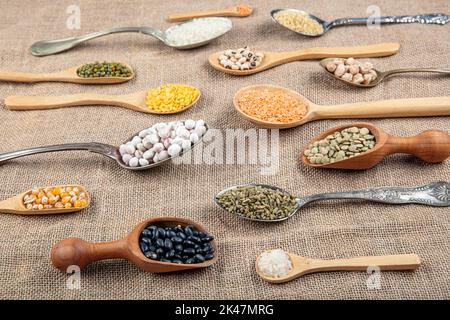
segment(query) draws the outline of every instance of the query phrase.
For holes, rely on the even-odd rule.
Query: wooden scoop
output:
[[[409,137],[398,137],[389,135],[381,129],[370,123],[361,122],[348,125],[337,126],[326,131],[317,136],[307,143],[305,150],[314,142],[323,139],[327,136],[334,133],[350,127],[356,127],[360,128],[364,127],[368,128],[375,137],[375,146],[371,149],[356,156],[343,160],[332,163],[324,164],[313,164],[309,162],[306,156],[302,153],[302,160],[306,165],[317,168],[359,169],[367,169],[372,167],[379,163],[385,156],[397,153],[404,153],[414,155],[424,161],[432,163],[437,163],[445,161],[450,155],[450,136],[447,132],[439,130],[427,130],[417,135]]]
[[[0,81],[23,82],[27,83],[44,82],[64,82],[84,84],[113,84],[122,83],[130,80],[134,77],[134,73],[132,68],[128,64],[120,62],[129,68],[132,72],[131,76],[127,77],[94,77],[86,78],[78,76],[77,71],[82,65],[66,69],[61,71],[50,73],[43,73],[39,74],[33,73],[26,73],[16,72],[0,71]]]
[[[269,128],[282,129],[295,127],[311,121],[326,119],[361,118],[379,118],[402,117],[450,116],[450,96],[386,100],[371,102],[361,102],[337,105],[318,105],[313,103],[295,91],[287,89],[282,87],[265,84],[266,85],[254,85],[241,88],[235,95],[233,100],[234,106],[241,116],[263,128]],[[251,89],[275,89],[284,91],[289,95],[296,97],[305,102],[308,106],[307,111],[304,117],[298,121],[286,123],[270,122],[251,117],[243,112],[240,108],[238,102],[240,96],[246,91]]]
[[[37,210],[33,210],[27,209],[24,203],[24,199],[25,195],[31,193],[31,189],[15,196],[2,201],[0,201],[0,212],[13,214],[26,215],[47,215],[54,214],[69,213],[79,211],[84,209],[90,205],[90,195],[83,186],[77,185],[65,185],[63,186],[53,186],[50,188],[61,187],[78,187],[82,192],[86,193],[87,205],[83,207],[75,208],[76,207],[66,208],[57,208]]]
[[[290,281],[304,275],[317,272],[338,271],[366,271],[371,267],[377,267],[381,270],[413,270],[418,269],[421,263],[418,255],[414,254],[406,254],[379,256],[375,256],[359,257],[347,259],[323,260],[313,259],[300,256],[286,252],[290,259],[292,264],[292,270],[286,275],[277,278],[269,276],[261,272],[258,267],[259,259],[259,255],[256,261],[256,271],[259,276],[268,282],[277,283],[282,283]]]
[[[252,14],[253,10],[252,8],[246,5],[238,5],[236,6],[228,7],[226,8],[205,10],[199,11],[194,11],[169,15],[167,20],[170,22],[179,22],[189,20],[196,18],[207,17],[246,17]],[[249,8],[251,10],[240,10],[240,6],[245,6],[245,8]]]
[[[67,268],[72,265],[76,265],[82,269],[91,263],[95,261],[110,259],[125,259],[133,263],[145,271],[159,273],[179,271],[207,267],[213,264],[217,261],[217,247],[214,240],[210,242],[215,249],[214,258],[201,263],[189,264],[182,264],[163,262],[147,258],[142,252],[139,246],[139,238],[141,233],[146,226],[155,224],[164,227],[173,227],[179,225],[183,227],[193,225],[195,229],[202,232],[207,232],[202,226],[188,219],[172,217],[159,217],[146,220],[137,225],[127,236],[120,240],[101,243],[89,243],[78,238],[69,238],[65,239],[52,247],[51,254],[51,258],[53,265],[61,271],[66,272]]]
[[[122,95],[108,95],[89,93],[85,93],[72,95],[56,96],[10,96],[5,99],[5,105],[10,110],[39,110],[78,106],[88,106],[99,105],[116,106],[125,108],[136,111],[153,114],[172,114],[181,112],[186,110],[193,106],[197,102],[200,97],[200,91],[197,89],[199,93],[196,99],[190,104],[179,110],[168,112],[158,112],[151,109],[147,106],[145,102],[148,90]]]
[[[214,53],[210,55],[208,60],[212,67],[222,72],[234,75],[248,75],[260,72],[267,69],[283,64],[295,61],[320,59],[327,58],[335,58],[339,57],[344,58],[355,57],[381,57],[393,55],[399,51],[400,47],[400,43],[383,43],[379,44],[363,46],[347,47],[309,48],[291,52],[264,52],[264,57],[258,67],[248,70],[234,70],[226,68],[220,64],[218,59],[222,52]]]

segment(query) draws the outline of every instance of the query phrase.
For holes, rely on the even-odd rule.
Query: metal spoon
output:
[[[382,82],[385,78],[393,75],[403,73],[422,72],[426,72],[441,73],[445,74],[450,75],[450,69],[426,68],[409,68],[397,69],[386,71],[380,71],[376,69],[372,69],[377,73],[377,78],[367,84],[361,83],[356,83],[349,81],[344,80],[335,76],[332,72],[329,72],[326,68],[327,64],[336,58],[327,58],[320,61],[320,65],[324,68],[327,73],[334,78],[344,82],[350,85],[367,88],[369,87],[373,87],[377,85]]]
[[[305,11],[293,9],[276,9],[271,11],[271,16],[274,21],[284,27],[299,34],[312,37],[321,36],[332,28],[347,25],[366,25],[372,21],[369,17],[361,18],[341,18],[328,22],[321,19]],[[277,12],[288,11],[302,14],[318,22],[322,26],[323,32],[319,34],[309,34],[296,31],[287,27],[278,21],[275,16]],[[433,24],[445,25],[450,19],[448,15],[441,13],[434,13],[430,14],[415,15],[395,16],[383,16],[379,17],[374,21],[382,24],[393,24],[410,23]]]
[[[346,192],[341,192],[323,193],[296,198],[297,206],[290,215],[283,218],[272,220],[266,220],[254,218],[250,218],[243,215],[235,214],[240,218],[253,221],[266,222],[279,222],[288,219],[298,212],[300,208],[313,201],[339,199],[365,200],[374,202],[378,202],[390,204],[404,204],[413,203],[439,207],[450,206],[450,183],[445,181],[437,181],[424,186],[404,188],[406,187],[382,187],[365,189]],[[263,184],[250,184],[246,185],[238,185],[223,190],[216,195],[214,199],[215,203],[221,208],[228,212],[230,212],[219,203],[219,198],[226,192],[240,187],[249,185],[272,189],[290,195],[287,191],[277,187]]]
[[[123,161],[118,147],[102,143],[94,142],[89,143],[74,143],[54,145],[26,149],[4,153],[0,154],[0,164],[5,161],[25,156],[43,153],[74,150],[81,151],[88,151],[100,154],[115,160],[122,168],[135,171],[144,170],[159,166],[166,162],[177,157],[174,157],[170,157],[164,160],[144,166],[136,167],[131,167],[125,164]],[[202,141],[206,133],[199,139],[199,141],[193,144],[189,150],[193,149],[198,144]],[[131,140],[134,136],[138,135],[142,130],[128,138],[124,143]],[[208,125],[205,123],[206,130],[209,131]],[[185,153],[181,152],[178,157]]]
[[[179,24],[175,25],[164,31],[158,29],[147,27],[124,27],[112,28],[82,36],[53,40],[45,40],[34,43],[31,47],[31,53],[36,56],[44,56],[62,52],[70,49],[78,45],[83,42],[103,36],[116,33],[135,32],[152,36],[158,39],[168,46],[178,49],[189,49],[202,46],[218,38],[228,32],[232,27],[231,19],[214,17],[215,18],[202,18],[209,20],[223,20],[228,22],[230,27],[221,34],[209,39],[200,42],[183,45],[176,45],[170,42],[167,37],[167,34],[179,26],[179,25],[192,22],[192,20]]]

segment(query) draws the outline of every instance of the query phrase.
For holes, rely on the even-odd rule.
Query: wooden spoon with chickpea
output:
[[[32,189],[0,202],[0,212],[13,214],[26,215],[44,215],[66,213],[76,212],[82,210],[90,205],[90,195],[83,186],[77,185],[61,185],[57,186]]]
[[[114,106],[126,108],[135,111],[152,114],[172,114],[184,111],[195,105],[200,97],[200,91],[194,87],[186,85],[181,85],[190,90],[197,93],[190,103],[174,110],[158,111],[160,106],[147,104],[148,90],[141,91],[129,94],[119,95],[110,95],[91,93],[84,93],[71,95],[57,96],[10,96],[5,99],[5,105],[10,110],[39,110],[78,106],[92,106],[97,105]]]
[[[208,59],[211,66],[217,70],[234,75],[248,75],[260,72],[279,65],[295,61],[320,59],[332,57],[382,57],[396,54],[400,48],[400,44],[396,43],[382,43],[380,44],[350,47],[336,47],[314,48],[308,48],[290,52],[263,52],[263,57],[260,64],[256,67],[245,70],[236,70],[224,67],[220,62],[219,58],[224,52],[219,52],[211,54]]]
[[[0,71],[0,81],[20,82],[24,83],[47,82],[65,82],[83,84],[113,84],[122,83],[131,80],[134,76],[133,68],[125,63],[120,63],[131,71],[131,76],[109,76],[83,77],[77,74],[77,70],[87,64],[85,64],[55,72],[47,73],[28,73],[18,72]]]
[[[311,121],[326,119],[362,118],[418,117],[433,116],[450,116],[450,96],[420,98],[398,99],[369,102],[360,102],[335,105],[321,105],[315,104],[297,92],[286,88],[266,84],[264,85],[254,85],[241,88],[234,96],[233,103],[235,108],[241,116],[263,128],[267,128],[284,129],[299,126]],[[259,92],[263,92],[267,98],[264,100],[256,96]],[[270,100],[271,92],[278,97],[276,101]],[[278,122],[267,119],[268,114],[272,118],[281,120]],[[291,102],[292,98],[296,99],[297,103]],[[289,109],[289,114],[285,111]],[[287,97],[283,99],[279,97]]]

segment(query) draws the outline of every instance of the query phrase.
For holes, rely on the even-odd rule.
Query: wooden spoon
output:
[[[235,6],[218,9],[215,9],[196,11],[174,14],[169,15],[167,20],[170,22],[179,22],[189,20],[196,18],[207,17],[246,17],[252,14],[253,10],[252,8],[246,5],[245,6],[251,10],[247,11],[239,10],[239,5]]]
[[[346,58],[351,57],[381,57],[393,55],[399,51],[400,47],[400,43],[382,43],[380,44],[350,47],[309,48],[291,52],[264,52],[264,57],[258,67],[248,70],[234,70],[226,68],[220,64],[218,59],[222,52],[213,53],[209,57],[209,62],[213,68],[228,74],[237,75],[248,75],[260,72],[267,69],[283,64],[295,61],[320,59],[327,58],[342,57]]]
[[[198,90],[197,98],[190,104],[179,110],[167,112],[158,112],[151,109],[146,105],[146,98],[148,90],[141,91],[129,94],[119,95],[108,95],[89,93],[85,93],[72,95],[56,96],[10,96],[5,99],[5,105],[10,110],[35,110],[52,109],[65,107],[103,105],[121,107],[141,112],[153,114],[172,114],[181,112],[186,110],[193,106],[197,102],[201,95],[199,90],[192,86],[187,86]]]
[[[444,116],[450,115],[450,96],[386,100],[371,102],[361,102],[336,105],[318,105],[313,103],[295,91],[281,87],[272,85],[265,84],[263,85],[254,85],[241,88],[235,95],[233,101],[234,106],[241,116],[263,128],[269,128],[282,129],[295,127],[311,121],[326,119],[361,118],[374,118],[407,117]],[[246,91],[251,89],[271,89],[282,90],[287,94],[298,98],[307,104],[307,111],[304,117],[298,121],[286,123],[280,123],[264,121],[250,116],[244,113],[240,108],[238,102],[240,96]]]
[[[329,135],[350,127],[356,127],[360,128],[364,127],[368,128],[375,137],[376,144],[373,148],[356,156],[343,160],[332,163],[324,164],[314,164],[310,163],[306,156],[302,153],[302,160],[306,165],[317,168],[362,169],[367,169],[373,167],[382,160],[385,156],[397,153],[404,153],[414,155],[424,161],[432,163],[437,163],[445,161],[450,155],[450,136],[447,132],[439,130],[427,130],[417,135],[409,137],[398,137],[389,135],[381,129],[370,123],[361,122],[348,125],[337,126],[326,131],[317,136],[307,143],[305,150],[314,142],[323,139]]]
[[[0,71],[0,81],[23,82],[27,83],[44,82],[64,82],[84,84],[113,84],[122,83],[131,80],[134,76],[134,71],[128,64],[120,62],[129,68],[132,72],[131,76],[127,77],[98,77],[86,78],[78,76],[77,71],[82,65],[66,69],[61,71],[50,73],[43,73],[39,74],[33,73],[26,73],[16,72]]]
[[[317,272],[336,271],[367,271],[369,267],[377,267],[381,270],[413,270],[418,269],[421,263],[418,255],[414,254],[403,254],[395,255],[375,256],[359,257],[347,259],[321,260],[308,258],[286,252],[292,263],[292,270],[286,275],[277,278],[266,275],[259,270],[258,265],[260,257],[258,256],[256,260],[256,271],[259,276],[265,280],[272,283],[282,283],[290,281],[304,275]]]
[[[69,213],[79,211],[84,209],[90,205],[90,195],[83,186],[77,185],[65,185],[63,186],[54,186],[51,188],[60,187],[79,187],[80,191],[86,193],[87,205],[82,207],[76,208],[75,207],[69,208],[57,208],[37,210],[31,210],[26,208],[24,204],[24,199],[25,195],[31,193],[31,189],[15,196],[2,201],[0,201],[0,212],[13,214],[24,215],[44,215],[65,213]]]
[[[217,247],[214,240],[210,244],[215,248],[214,258],[201,263],[191,264],[180,264],[164,262],[148,259],[142,252],[139,246],[139,237],[144,228],[150,224],[172,227],[179,225],[183,226],[192,225],[199,231],[206,232],[202,226],[188,219],[172,217],[159,217],[146,220],[138,224],[127,236],[120,240],[101,243],[89,243],[77,238],[69,238],[65,239],[52,247],[51,254],[51,258],[53,265],[61,271],[65,272],[69,266],[74,265],[83,268],[95,261],[110,259],[125,259],[133,263],[145,271],[158,273],[178,271],[207,267],[213,264],[217,261]]]

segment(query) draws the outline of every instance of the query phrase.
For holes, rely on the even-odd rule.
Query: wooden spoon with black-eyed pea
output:
[[[122,83],[130,80],[135,76],[133,69],[128,64],[120,62],[131,71],[131,75],[126,77],[116,76],[87,77],[78,76],[77,70],[85,64],[55,72],[47,73],[30,73],[18,72],[0,71],[0,81],[5,81],[26,83],[47,82],[63,82],[83,84],[113,84]]]
[[[142,232],[148,225],[156,225],[162,227],[175,227],[179,225],[183,227],[191,225],[199,232],[207,233],[204,227],[197,223],[189,219],[173,217],[158,217],[146,220],[140,223],[126,236],[119,240],[100,243],[90,243],[78,238],[67,238],[54,245],[51,251],[51,259],[54,266],[63,272],[66,272],[69,266],[75,265],[82,269],[88,265],[96,261],[111,259],[125,259],[133,263],[143,270],[149,272],[162,273],[204,268],[210,266],[216,262],[218,258],[217,251],[217,246],[214,240],[210,242],[215,256],[210,260],[199,263],[186,264],[167,262],[147,258],[141,250],[139,241]]]
[[[37,209],[27,208],[27,204],[32,203],[32,199],[28,200],[25,198],[27,195],[32,196],[33,190],[29,190],[7,199],[0,201],[0,212],[5,213],[21,215],[45,215],[58,214],[69,213],[78,211],[82,210],[86,208],[90,205],[91,198],[89,194],[83,186],[79,185],[61,185],[59,186],[45,187],[53,189],[58,188],[65,188],[69,187],[73,188],[77,187],[81,192],[85,193],[86,204],[78,207],[72,206],[69,208],[57,208],[59,207]]]
[[[439,163],[445,161],[450,155],[450,136],[447,132],[439,130],[427,130],[417,135],[409,137],[401,137],[389,135],[382,129],[370,123],[361,122],[345,125],[337,126],[323,132],[307,143],[301,158],[304,164],[316,168],[354,169],[359,170],[369,169],[379,163],[386,156],[397,153],[412,154],[424,161],[431,163]],[[375,145],[373,148],[354,156],[331,163],[319,164],[314,164],[309,161],[305,153],[314,142],[319,141],[335,133],[351,127],[362,128],[367,128],[374,137]]]

